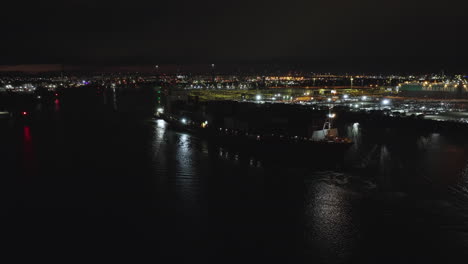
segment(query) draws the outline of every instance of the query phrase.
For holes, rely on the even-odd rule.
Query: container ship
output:
[[[264,157],[272,157],[275,159],[297,159],[306,158],[304,160],[311,158],[337,158],[342,157],[346,150],[353,144],[350,139],[339,136],[337,128],[333,127],[333,122],[335,115],[330,111],[320,119],[322,123],[320,129],[311,130],[309,135],[301,134],[295,136],[286,124],[281,126],[285,129],[280,130],[271,122],[265,123],[265,120],[270,121],[275,121],[275,117],[260,118],[264,124],[252,124],[257,122],[252,114],[246,113],[250,118],[250,122],[245,118],[241,118],[239,114],[232,114],[226,117],[222,110],[218,107],[211,111],[191,111],[171,108],[169,110],[159,107],[155,113],[155,117],[166,121],[171,127],[175,129],[192,133],[205,138],[214,143],[232,150],[245,153],[258,154]],[[214,118],[212,112],[225,117],[222,118]],[[255,126],[263,128],[261,130],[252,128]]]

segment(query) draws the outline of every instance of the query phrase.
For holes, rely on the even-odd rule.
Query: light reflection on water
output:
[[[468,230],[468,210],[463,209],[468,203],[468,184],[466,180],[467,154],[467,145],[457,143],[440,134],[415,135],[378,131],[372,137],[362,132],[370,133],[357,124],[352,124],[346,131],[355,143],[348,153],[348,168],[357,168],[351,172],[328,171],[321,173],[310,169],[306,172],[305,183],[305,250],[319,260],[338,262],[345,262],[357,254],[362,254],[364,243],[365,247],[372,245],[374,238],[381,242],[386,240],[393,241],[388,243],[403,243],[398,239],[405,239],[406,233],[398,228],[414,230],[412,236],[418,237],[418,232],[433,233],[433,237],[440,237],[442,230],[450,230],[456,233],[458,243],[462,244],[468,241],[460,230]],[[215,164],[244,164],[251,168],[262,168],[263,164],[254,158],[219,147],[209,148],[206,142],[189,134],[172,131],[164,121],[158,119],[154,126],[154,140],[153,144],[154,166],[157,175],[167,180],[159,182],[169,188],[173,186],[180,205],[194,220],[196,214],[203,210],[203,177]],[[419,221],[428,214],[435,214],[430,222],[421,225]],[[420,236],[421,243],[438,243],[437,241],[424,242],[428,237]],[[371,234],[381,232],[390,229],[379,238]],[[362,207],[361,203],[373,203],[372,207]],[[370,226],[363,223],[372,223],[373,219],[377,222]]]
[[[262,163],[253,157],[248,157],[240,153],[230,152],[229,150],[219,147],[209,150],[208,143],[188,133],[173,131],[165,121],[160,119],[155,121],[154,129],[154,133],[152,145],[153,165],[161,184],[166,184],[173,182],[180,196],[185,200],[196,200],[200,192],[202,173],[201,168],[207,167],[212,162],[217,162],[209,159],[209,152],[214,150],[217,151],[217,159],[228,162],[232,165],[239,165],[242,158],[247,160],[249,167],[258,168],[262,168]]]
[[[157,120],[153,125],[152,165],[154,172],[156,194],[170,204],[170,210],[174,215],[174,231],[178,235],[177,244],[194,250],[203,247],[203,243],[214,243],[210,246],[209,254],[218,254],[214,248],[223,248],[227,247],[217,242],[221,240],[225,243],[231,243],[230,236],[243,236],[248,238],[262,240],[257,230],[262,230],[261,227],[250,227],[257,222],[249,222],[244,226],[252,228],[245,230],[236,230],[236,222],[231,219],[242,218],[250,213],[250,207],[259,206],[258,200],[262,200],[260,168],[256,167],[245,166],[235,161],[235,154],[211,144],[191,134],[174,130],[171,126],[162,120]],[[244,248],[248,241],[241,245],[233,241],[237,247]],[[207,236],[215,236],[217,241],[208,240]],[[247,230],[254,230],[253,233]]]
[[[458,180],[461,171],[468,158],[468,144],[462,140],[458,142],[438,133],[431,133],[425,134],[406,129],[364,128],[356,123],[345,126],[345,135],[353,140],[354,144],[346,154],[345,161],[347,167],[358,168],[363,172],[372,175],[382,190],[417,188],[423,188],[427,184],[433,184],[437,182],[454,183]],[[418,186],[410,186],[421,180],[424,181]]]
[[[323,173],[311,172],[305,179],[306,252],[333,262],[345,262],[360,251],[359,246],[364,243],[364,248],[375,243],[386,242],[395,247],[393,255],[409,259],[411,255],[429,259],[435,255],[430,252],[424,252],[426,246],[434,247],[444,253],[452,252],[452,257],[460,255],[468,249],[468,209],[468,183],[466,169],[468,165],[468,143],[462,139],[453,139],[448,136],[436,133],[420,134],[414,131],[385,130],[376,128],[363,130],[359,125],[352,124],[344,129],[348,135],[355,143],[347,154],[347,168],[351,168],[350,173],[340,173],[331,171]],[[351,179],[358,179],[372,182],[376,188],[369,189],[358,185],[348,184]],[[402,248],[407,247],[413,239],[416,243],[414,251],[404,252]],[[384,255],[383,251],[369,252],[369,256]],[[373,205],[370,207],[360,207],[363,202]],[[364,222],[373,224],[369,227],[361,227]],[[383,233],[378,236],[371,235],[374,233]],[[371,237],[370,241],[366,241],[364,237]],[[455,247],[459,252],[453,252]]]
[[[25,125],[23,127],[23,163],[27,173],[29,174],[33,174],[36,166],[36,159],[33,146],[33,139],[31,130],[31,126]]]
[[[194,166],[194,161],[195,157],[193,147],[191,144],[191,136],[185,133],[177,133],[172,131],[168,131],[168,124],[162,120],[155,120],[154,140],[153,145],[154,166],[157,174],[161,177],[167,178],[173,175],[173,179],[169,179],[174,182],[178,190],[185,192],[184,197],[191,194],[197,179],[196,166]]]
[[[218,147],[218,157],[222,160],[228,161],[238,165],[244,162],[247,162],[248,167],[257,168],[262,168],[262,162],[258,158],[248,155],[244,153],[232,152],[222,147]]]
[[[56,113],[60,112],[60,103],[59,99],[55,99],[54,102],[54,110]]]
[[[332,260],[337,263],[344,261],[352,255],[355,247],[357,247],[359,236],[359,219],[355,217],[355,204],[362,198],[358,191],[353,188],[354,182],[349,175],[328,171],[315,173],[307,177],[305,183],[306,190],[305,195],[305,216],[306,230],[305,228],[306,252],[314,256],[317,261],[328,261]],[[375,186],[367,182],[358,182],[359,187],[365,190],[372,190]]]
[[[176,173],[174,174],[177,191],[181,193],[181,197],[188,201],[193,200],[197,198],[200,176],[197,172],[197,166],[193,165],[196,163],[196,155],[193,155],[193,147],[190,141],[192,139],[189,135],[184,133],[180,134],[179,133],[175,135],[177,137],[175,158],[176,162]]]
[[[117,111],[118,110],[117,103],[117,98],[116,91],[115,87],[112,87],[112,95],[113,107],[114,111]]]

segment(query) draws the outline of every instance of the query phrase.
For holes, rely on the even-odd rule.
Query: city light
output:
[[[328,115],[329,118],[333,118],[337,115],[335,113],[331,113],[329,114]]]
[[[346,94],[344,95],[343,96],[344,99],[348,99],[349,97],[350,96]]]
[[[367,100],[367,96],[362,96],[362,98],[360,98],[364,101]]]
[[[382,102],[383,105],[389,105],[390,104],[390,100],[388,99],[383,99]]]
[[[261,95],[256,95],[255,99],[258,101],[262,99]]]
[[[163,108],[157,108],[157,113],[161,114],[165,111],[164,110]]]
[[[182,124],[186,124],[187,123],[187,119],[186,118],[182,118],[181,121]]]

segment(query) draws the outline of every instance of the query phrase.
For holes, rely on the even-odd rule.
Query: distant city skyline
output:
[[[295,63],[216,63],[214,68],[216,73],[237,73],[241,72],[246,73],[252,72],[261,73],[283,73],[287,72],[292,73],[309,73],[313,72],[318,73],[349,74],[357,75],[362,74],[441,74],[441,73],[449,75],[460,74],[468,75],[468,63],[466,67],[459,64],[449,65],[449,63],[442,63],[435,65],[427,64],[418,66],[412,65],[404,65],[400,66],[383,62],[373,68],[371,66],[376,63],[370,63],[366,65],[358,64],[354,66],[349,64],[338,64],[326,63],[318,64],[303,62]],[[117,72],[166,73],[190,72],[195,74],[214,71],[211,63],[157,64],[120,64],[115,65],[109,64],[56,64],[22,64],[0,65],[0,72],[6,73],[9,72],[37,73],[58,72],[106,72],[110,73]],[[424,62],[423,58],[420,63]]]

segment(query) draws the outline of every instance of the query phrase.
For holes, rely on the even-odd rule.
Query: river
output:
[[[169,259],[173,261],[272,262],[356,263],[449,262],[466,255],[468,244],[468,170],[468,140],[460,136],[424,133],[410,130],[362,126],[356,123],[343,126],[341,130],[355,142],[342,161],[332,166],[278,166],[262,162],[261,158],[235,153],[190,134],[173,130],[166,122],[133,112],[132,107],[146,97],[112,94],[105,100],[99,100],[81,109],[56,102],[46,114],[52,117],[30,122],[2,121],[0,136],[0,164],[2,168],[2,218],[6,220],[2,238],[7,244],[6,251],[18,258],[29,256],[64,259],[93,258],[112,260],[147,258],[156,261]]]

